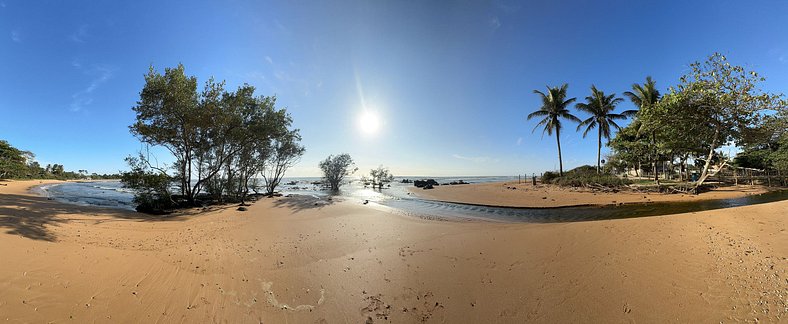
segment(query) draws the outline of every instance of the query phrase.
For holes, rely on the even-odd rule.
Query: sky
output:
[[[583,102],[593,84],[607,93],[621,94],[651,75],[663,92],[689,70],[689,64],[718,51],[726,55],[730,62],[756,71],[767,78],[763,90],[788,93],[788,1],[498,1],[46,1],[0,0],[0,137],[18,148],[34,152],[40,164],[59,163],[69,170],[109,173],[127,169],[123,159],[144,147],[127,130],[135,119],[133,109],[150,65],[160,71],[181,64],[202,83],[210,77],[226,81],[229,90],[245,83],[255,86],[259,95],[276,95],[278,108],[286,108],[301,132],[306,153],[287,176],[319,176],[318,162],[331,154],[350,153],[362,173],[381,164],[390,168],[394,175],[516,175],[558,169],[556,138],[531,131],[538,121],[524,118],[542,103],[532,90],[569,83],[568,94]],[[596,162],[596,139],[574,131],[575,125],[568,123],[561,137],[565,169]],[[617,112],[635,107],[627,100],[618,106]],[[164,152],[155,151],[163,162],[172,160]]]

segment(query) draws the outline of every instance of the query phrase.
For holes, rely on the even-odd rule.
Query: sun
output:
[[[376,133],[380,127],[380,120],[377,114],[373,112],[369,111],[365,111],[360,115],[359,120],[359,126],[362,132],[369,135],[372,135]]]

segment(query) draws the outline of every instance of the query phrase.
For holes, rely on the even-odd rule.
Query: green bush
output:
[[[600,186],[614,188],[630,184],[633,183],[628,179],[622,178],[609,174],[599,174],[593,173],[591,174],[583,172],[567,172],[565,175],[554,180],[553,183],[563,186],[578,187],[590,184],[598,185]]]
[[[552,183],[554,179],[558,178],[559,176],[560,175],[556,172],[546,171],[548,172],[544,172],[541,178],[542,183]]]

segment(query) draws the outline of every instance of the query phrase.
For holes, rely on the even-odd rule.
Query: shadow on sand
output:
[[[284,197],[274,198],[260,198],[263,199],[276,199],[273,204],[276,208],[286,208],[290,209],[295,213],[306,210],[320,209],[326,206],[329,206],[335,203],[336,199],[331,197],[325,198],[320,198],[304,195],[293,195],[295,194]]]
[[[139,213],[131,211],[107,208],[87,207],[66,204],[40,197],[12,194],[1,194],[0,199],[0,229],[6,229],[6,233],[17,235],[32,239],[52,242],[56,241],[56,235],[46,227],[51,226],[58,226],[73,220],[62,215],[100,216],[118,219],[150,222],[155,221],[177,221],[184,220],[190,215],[199,213],[199,210],[180,212],[176,214],[162,216]]]

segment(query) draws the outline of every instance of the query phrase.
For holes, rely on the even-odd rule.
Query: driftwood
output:
[[[606,187],[596,183],[588,183],[590,184],[586,184],[583,186],[590,189],[593,191],[601,191],[607,193],[615,193],[619,192],[619,190],[615,188]]]

